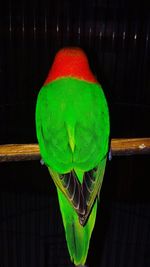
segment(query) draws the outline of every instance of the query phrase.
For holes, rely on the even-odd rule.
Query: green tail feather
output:
[[[96,217],[97,205],[97,199],[94,205],[91,213],[85,226],[84,227],[80,225],[78,217],[76,213],[70,204],[61,191],[57,188],[58,194],[59,203],[63,221],[66,237],[67,244],[71,260],[76,266],[85,264],[88,252],[91,235],[94,227]]]

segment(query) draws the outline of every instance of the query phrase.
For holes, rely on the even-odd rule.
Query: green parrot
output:
[[[77,47],[66,47],[58,51],[55,57],[47,78],[37,97],[36,110],[36,131],[41,155],[44,162],[48,168],[50,174],[56,186],[58,195],[60,209],[64,226],[67,244],[71,260],[76,266],[84,266],[87,257],[91,235],[93,230],[96,218],[98,200],[104,174],[109,146],[109,135],[110,129],[108,105],[104,94],[102,88],[91,71],[89,65],[87,57],[83,50]]]

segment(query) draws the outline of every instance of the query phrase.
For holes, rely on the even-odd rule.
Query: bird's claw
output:
[[[110,162],[112,159],[112,151],[111,148],[108,154],[108,158]]]
[[[45,164],[43,159],[40,160],[41,165],[44,165]]]

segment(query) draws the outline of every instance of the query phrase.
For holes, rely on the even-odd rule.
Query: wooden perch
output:
[[[9,144],[5,145],[0,145],[0,162],[21,161],[34,160],[38,160],[42,157],[40,157],[39,148],[38,144]],[[134,139],[112,139],[111,142],[111,146],[112,156],[132,155],[141,154],[150,154],[150,138],[136,138]]]

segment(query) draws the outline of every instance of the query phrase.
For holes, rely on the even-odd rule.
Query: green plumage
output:
[[[77,214],[73,209],[73,207],[69,204],[68,200],[64,197],[63,193],[58,189],[57,188],[58,193],[59,203],[60,204],[63,221],[64,226],[65,230],[67,243],[70,256],[75,265],[83,265],[85,264],[88,252],[89,244],[91,235],[94,225],[96,216],[97,206],[97,200],[94,205],[88,221],[84,227],[79,223],[78,215]]]
[[[36,131],[42,157],[57,187],[60,208],[66,235],[67,244],[71,259],[75,265],[84,265],[87,256],[90,240],[96,217],[97,205],[97,199],[102,183],[104,173],[109,142],[109,117],[107,103],[103,91],[99,84],[88,82],[74,78],[69,77],[57,79],[43,86],[38,96],[36,108]],[[61,175],[67,174],[72,172],[76,179],[79,185],[79,190],[83,183],[84,175],[95,168],[97,172],[93,172],[95,176],[90,188],[91,193],[86,195],[87,213],[88,215],[84,226],[82,226],[79,220],[79,215],[75,209],[67,190],[63,185]]]

